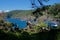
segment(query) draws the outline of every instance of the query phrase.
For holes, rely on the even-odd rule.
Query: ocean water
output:
[[[58,26],[57,22],[47,21],[45,23],[52,28],[54,28]]]
[[[23,28],[27,27],[27,23],[26,20],[22,20],[13,18],[5,18],[5,21],[7,21],[12,23],[18,25],[19,28]],[[51,27],[57,27],[57,23],[56,22],[46,21],[45,22],[46,24]],[[33,20],[30,20],[30,22],[33,22]],[[15,26],[14,25],[14,27],[15,27]]]
[[[5,21],[7,21],[12,23],[18,25],[19,28],[23,28],[27,27],[27,23],[26,20],[23,20],[11,18],[5,18]]]

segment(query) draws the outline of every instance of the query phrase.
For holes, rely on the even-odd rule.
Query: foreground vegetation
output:
[[[23,39],[28,40],[59,40],[60,38],[60,30],[52,30],[48,32],[40,32],[35,34],[31,34],[31,35],[28,33],[27,32],[19,33],[19,35],[16,34],[16,32],[7,32],[7,33],[2,30],[0,30],[0,40],[25,40]]]

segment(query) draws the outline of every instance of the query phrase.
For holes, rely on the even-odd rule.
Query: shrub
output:
[[[46,23],[42,22],[40,22],[40,27],[48,27],[48,25]]]

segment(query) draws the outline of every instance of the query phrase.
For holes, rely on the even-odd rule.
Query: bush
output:
[[[40,27],[48,27],[48,25],[46,23],[42,22],[40,22]]]
[[[0,21],[0,23],[3,23],[4,22],[1,18]]]
[[[8,27],[12,27],[13,26],[12,23],[8,22],[6,22],[5,21],[4,26]]]

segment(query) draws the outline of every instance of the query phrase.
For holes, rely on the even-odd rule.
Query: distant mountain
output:
[[[26,16],[26,18],[29,14],[30,16],[33,10],[14,10],[12,11],[6,12],[4,13],[5,17],[9,15],[9,16],[13,18],[18,17],[22,17]]]

